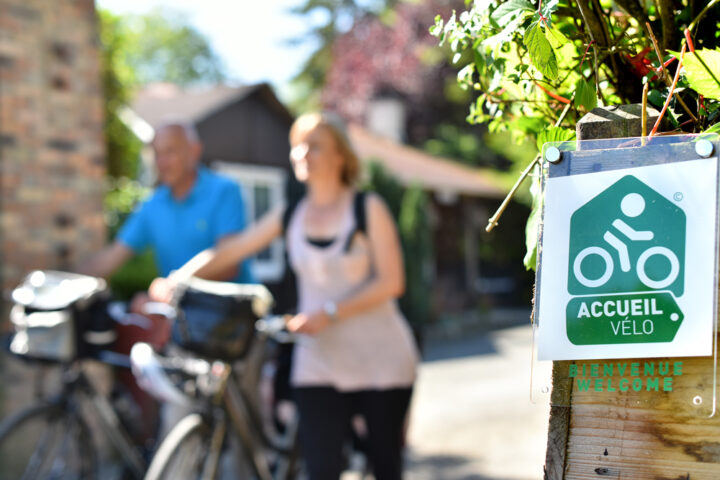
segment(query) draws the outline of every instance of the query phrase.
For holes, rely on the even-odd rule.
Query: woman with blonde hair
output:
[[[284,234],[290,265],[298,278],[298,313],[288,320],[286,328],[297,334],[291,376],[294,397],[300,413],[300,444],[311,480],[337,480],[343,469],[343,447],[351,435],[351,416],[357,412],[364,418],[367,429],[368,459],[377,480],[396,480],[402,477],[403,427],[415,378],[418,356],[411,332],[395,301],[404,292],[404,271],[400,244],[394,221],[379,195],[358,193],[353,186],[359,174],[359,162],[349,143],[343,124],[333,114],[311,113],[297,118],[290,131],[291,163],[297,179],[307,185],[307,193],[297,204],[283,207],[271,212],[245,231],[225,241],[220,247],[202,252],[167,279],[157,279],[151,287],[151,296],[166,301],[174,283],[192,275],[204,277],[264,249],[276,237]]]

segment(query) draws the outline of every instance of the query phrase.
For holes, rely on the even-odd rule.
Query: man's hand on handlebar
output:
[[[177,285],[176,281],[169,277],[158,277],[153,280],[148,290],[151,300],[158,302],[170,303],[173,297]]]

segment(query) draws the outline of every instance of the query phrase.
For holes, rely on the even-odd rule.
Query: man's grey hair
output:
[[[177,128],[182,129],[188,141],[192,143],[200,143],[200,138],[197,130],[194,124],[186,120],[178,118],[168,117],[159,123],[155,129],[155,135],[162,130],[170,128]]]

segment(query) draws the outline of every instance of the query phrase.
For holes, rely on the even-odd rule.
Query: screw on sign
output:
[[[683,320],[683,314],[675,299],[683,294],[685,249],[686,215],[680,208],[632,175],[627,175],[576,210],[571,217],[570,232],[568,291],[573,296],[566,308],[567,335],[570,341],[577,345],[665,342],[672,341]]]

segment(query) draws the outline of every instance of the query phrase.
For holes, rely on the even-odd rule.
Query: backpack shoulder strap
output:
[[[355,234],[359,232],[367,235],[366,205],[365,204],[367,195],[366,192],[358,191],[355,195],[353,201],[353,213],[355,221],[355,227],[348,237],[344,246],[344,251],[349,251],[352,242],[355,236]]]
[[[353,213],[355,218],[356,226],[355,230],[367,234],[366,202],[367,193],[363,191],[357,191],[354,197]]]

